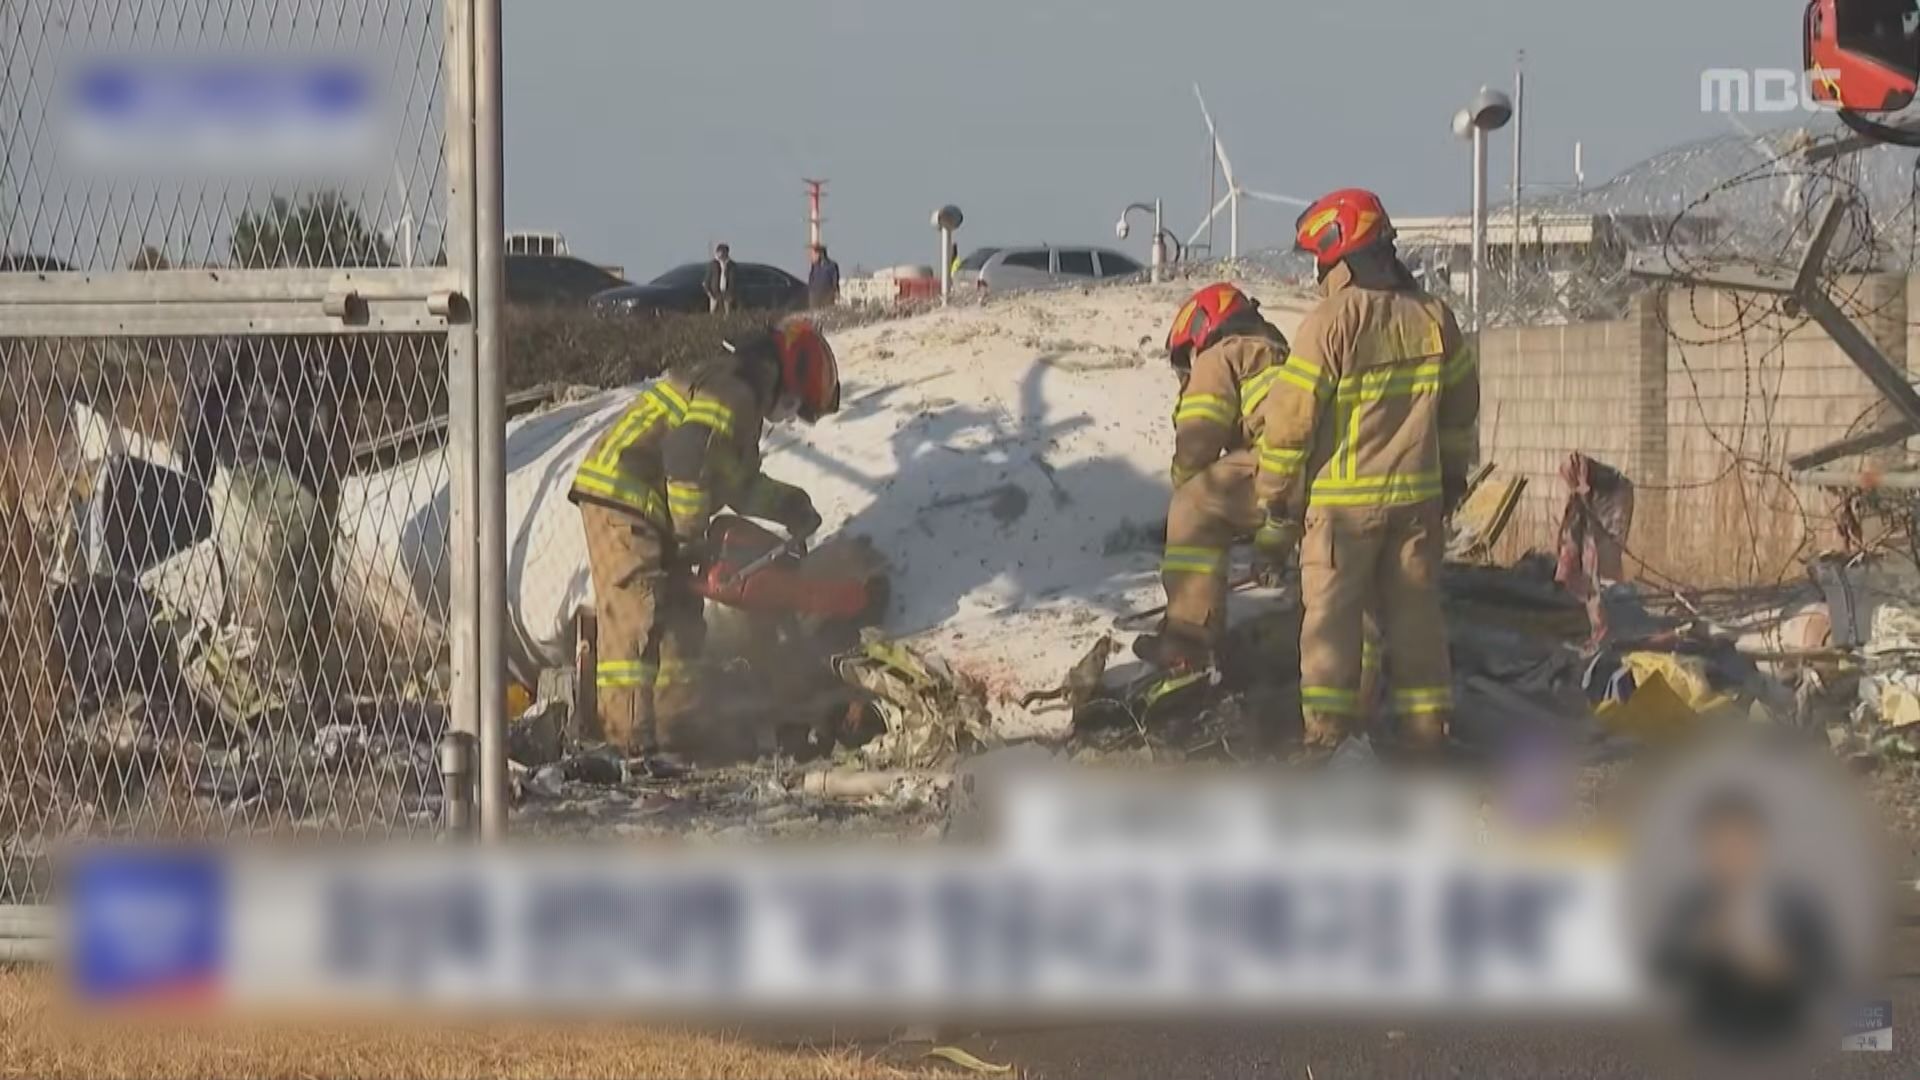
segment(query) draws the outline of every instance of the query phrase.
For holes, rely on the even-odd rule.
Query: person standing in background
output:
[[[811,265],[808,282],[809,306],[816,309],[835,306],[839,299],[841,281],[840,270],[836,262],[831,259],[824,244],[814,244],[811,249]]]
[[[729,244],[721,243],[715,247],[714,257],[709,263],[703,287],[710,302],[710,311],[716,313],[731,313],[737,307],[737,265],[731,260]]]

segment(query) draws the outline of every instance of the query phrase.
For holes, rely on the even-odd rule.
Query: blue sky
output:
[[[506,4],[506,134],[509,224],[565,231],[577,252],[646,277],[729,239],[738,257],[801,268],[806,236],[803,176],[829,177],[827,239],[845,266],[931,260],[931,209],[953,201],[969,215],[962,245],[1030,241],[1111,243],[1113,218],[1127,201],[1160,197],[1182,236],[1205,214],[1207,141],[1189,84],[1202,82],[1243,185],[1306,197],[1343,185],[1373,186],[1402,215],[1453,212],[1467,204],[1469,155],[1448,129],[1451,115],[1483,82],[1510,87],[1516,50],[1528,52],[1528,182],[1570,181],[1575,140],[1585,142],[1588,179],[1598,181],[1672,143],[1729,130],[1727,119],[1699,111],[1702,68],[1797,67],[1802,0],[1372,0],[1201,0],[967,0],[963,3],[895,0],[512,0]],[[1285,244],[1293,215],[1285,208],[1243,204],[1243,247]],[[1494,184],[1506,184],[1512,147],[1504,132],[1494,144]],[[1123,246],[1144,254],[1144,228]]]

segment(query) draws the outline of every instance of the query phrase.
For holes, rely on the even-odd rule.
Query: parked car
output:
[[[703,286],[708,264],[701,262],[680,265],[645,284],[627,285],[600,293],[592,298],[592,308],[603,313],[652,315],[667,312],[705,312],[710,308]],[[764,264],[738,263],[740,306],[749,309],[782,310],[804,307],[807,299],[806,283],[779,268]]]
[[[70,265],[54,257],[29,254],[11,254],[0,252],[0,272],[17,273],[67,272],[73,269]]]
[[[1070,246],[1029,246],[978,249],[961,262],[956,287],[972,286],[981,290],[1002,291],[1037,290],[1133,276],[1145,271],[1141,264],[1127,256],[1105,248]]]
[[[508,254],[504,258],[505,283],[507,299],[510,303],[538,305],[582,305],[601,292],[629,284],[626,280],[582,259],[565,255]]]

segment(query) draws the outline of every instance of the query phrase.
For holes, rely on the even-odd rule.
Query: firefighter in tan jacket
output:
[[[1136,640],[1135,653],[1177,679],[1206,672],[1226,627],[1227,569],[1231,544],[1254,534],[1264,520],[1253,490],[1258,461],[1253,447],[1260,433],[1261,407],[1289,350],[1285,336],[1260,316],[1257,304],[1231,284],[1219,283],[1201,289],[1179,309],[1167,340],[1169,358],[1182,384],[1174,415],[1175,447],[1171,472],[1173,487],[1162,566],[1168,608],[1161,632]]]
[[[1360,708],[1364,618],[1378,619],[1389,677],[1388,710],[1399,719],[1400,738],[1414,748],[1433,749],[1444,743],[1452,705],[1448,648],[1438,589],[1446,512],[1464,493],[1480,400],[1475,359],[1447,305],[1421,291],[1394,252],[1392,227],[1381,201],[1368,191],[1344,190],[1325,197],[1301,216],[1298,245],[1316,258],[1325,299],[1297,330],[1294,347],[1264,408],[1258,495],[1267,519],[1255,541],[1262,561],[1283,560],[1298,541],[1305,612],[1301,650],[1302,699],[1308,750],[1331,750],[1350,732]]]
[[[781,524],[799,541],[817,531],[821,521],[806,491],[762,475],[760,442],[766,422],[795,416],[809,423],[838,409],[840,389],[835,358],[824,337],[806,320],[793,317],[688,370],[670,373],[642,392],[577,469],[570,496],[581,510],[594,586],[598,636],[597,698],[601,734],[611,743],[646,754],[701,755],[725,739],[706,738],[686,722],[699,708],[698,660],[706,636],[702,600],[694,589],[695,570],[705,562],[708,523],[721,507]]]

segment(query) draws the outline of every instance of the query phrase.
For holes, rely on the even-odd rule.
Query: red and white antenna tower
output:
[[[824,180],[807,179],[803,181],[807,188],[809,201],[809,234],[811,246],[819,246],[822,242],[821,226],[824,220],[821,212],[824,189],[828,181]]]

